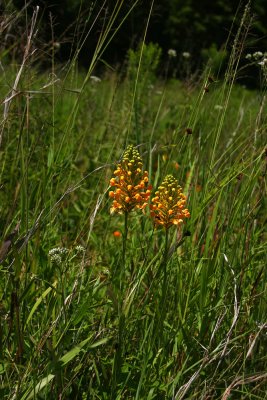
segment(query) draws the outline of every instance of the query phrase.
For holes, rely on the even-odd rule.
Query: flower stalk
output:
[[[190,216],[189,210],[185,208],[186,197],[182,192],[182,188],[178,185],[178,181],[171,175],[167,175],[157,190],[150,206],[150,214],[154,221],[154,226],[164,228],[165,232],[165,243],[163,257],[160,266],[159,272],[162,277],[161,296],[161,303],[158,316],[158,328],[160,332],[160,336],[162,339],[164,327],[163,323],[166,318],[167,311],[168,279],[167,269],[169,253],[169,230],[173,225],[178,226],[183,223],[185,218],[189,218]]]
[[[118,289],[118,316],[119,320],[117,341],[117,348],[114,360],[113,371],[112,391],[114,391],[116,386],[120,380],[123,360],[124,348],[125,316],[123,306],[124,302],[126,277],[126,252],[128,232],[128,225],[129,213],[134,210],[144,210],[148,204],[152,188],[148,182],[148,172],[142,170],[143,164],[139,153],[131,144],[125,151],[120,162],[114,172],[114,176],[110,181],[110,185],[112,189],[109,193],[109,197],[113,200],[111,209],[110,210],[111,214],[117,213],[124,214],[124,228],[122,244],[122,256],[118,276],[119,280]]]

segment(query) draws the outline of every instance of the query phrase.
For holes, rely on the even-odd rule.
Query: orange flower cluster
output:
[[[150,206],[151,211],[151,215],[154,219],[155,223],[168,229],[173,225],[178,225],[182,223],[184,219],[190,217],[188,209],[184,208],[186,200],[186,196],[182,192],[182,190],[177,181],[172,175],[167,175],[164,180],[155,193],[155,197],[152,199],[152,203]]]
[[[131,145],[129,145],[123,155],[121,163],[117,164],[117,168],[114,172],[115,178],[110,179],[110,186],[117,189],[109,192],[109,197],[113,199],[113,203],[110,211],[112,213],[116,212],[121,213],[127,213],[133,210],[134,208],[143,209],[148,205],[148,201],[150,196],[152,187],[148,183],[148,171],[142,171],[143,164],[139,152]]]

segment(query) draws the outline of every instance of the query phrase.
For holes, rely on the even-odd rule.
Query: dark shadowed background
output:
[[[123,22],[121,27],[103,55],[104,61],[114,66],[123,62],[129,48],[135,48],[144,37],[145,29],[148,22],[148,27],[145,41],[158,43],[164,56],[170,48],[175,49],[178,55],[189,51],[192,70],[200,67],[211,56],[221,62],[230,51],[245,8],[248,2],[235,0],[156,0],[152,2],[148,0],[141,0],[136,2],[128,0],[123,2],[117,23]],[[27,8],[27,12],[21,12],[21,20],[13,28],[12,36],[21,35],[25,32],[25,13],[29,16],[36,5],[40,5],[39,40],[44,43],[54,42],[57,44],[55,53],[58,61],[64,62],[72,57],[76,48],[80,46],[81,40],[87,37],[79,53],[79,64],[86,67],[89,63],[100,35],[110,18],[116,2],[112,0],[83,1],[79,0],[33,0]],[[267,43],[267,0],[253,0],[250,5],[250,20],[248,24],[248,34],[246,38],[246,52],[259,51],[265,51]],[[25,0],[5,1],[1,7],[1,14],[7,13],[11,14],[17,10],[22,10],[25,5]],[[131,10],[130,14],[126,17],[127,13]]]

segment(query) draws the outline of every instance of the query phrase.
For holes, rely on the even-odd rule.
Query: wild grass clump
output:
[[[235,47],[225,79],[218,81],[207,68],[196,81],[155,80],[155,70],[160,52],[157,46],[147,45],[130,54],[127,74],[111,70],[97,79],[90,78],[98,56],[87,72],[79,71],[74,62],[67,71],[53,62],[50,71],[41,71],[26,58],[23,69],[18,65],[12,70],[4,61],[0,89],[3,100],[1,127],[0,212],[1,239],[0,258],[0,308],[1,314],[0,343],[0,398],[12,400],[45,399],[227,399],[231,397],[246,399],[264,399],[266,391],[266,231],[266,143],[265,86],[259,91],[249,91],[235,83],[239,60],[246,56]],[[142,50],[146,67],[145,77],[142,68]]]

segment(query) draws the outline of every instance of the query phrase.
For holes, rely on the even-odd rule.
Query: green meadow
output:
[[[266,250],[266,67],[257,66],[263,83],[259,89],[249,90],[238,84],[239,65],[246,55],[234,44],[225,74],[215,75],[209,63],[198,73],[181,80],[157,75],[160,57],[166,57],[156,45],[142,43],[137,51],[130,51],[124,66],[115,68],[105,65],[98,77],[95,68],[106,41],[104,37],[87,72],[79,68],[76,57],[68,64],[55,63],[52,49],[51,66],[43,68],[29,56],[20,63],[2,55],[0,85],[1,100],[0,155],[0,308],[1,316],[0,339],[0,398],[14,400],[47,399],[174,399],[264,399],[267,391]],[[158,226],[150,214],[149,205],[142,210],[134,209],[126,213],[111,212],[110,182],[128,144],[137,149],[152,186],[152,198],[166,175],[173,175],[182,188],[190,215],[183,223],[166,228]]]

